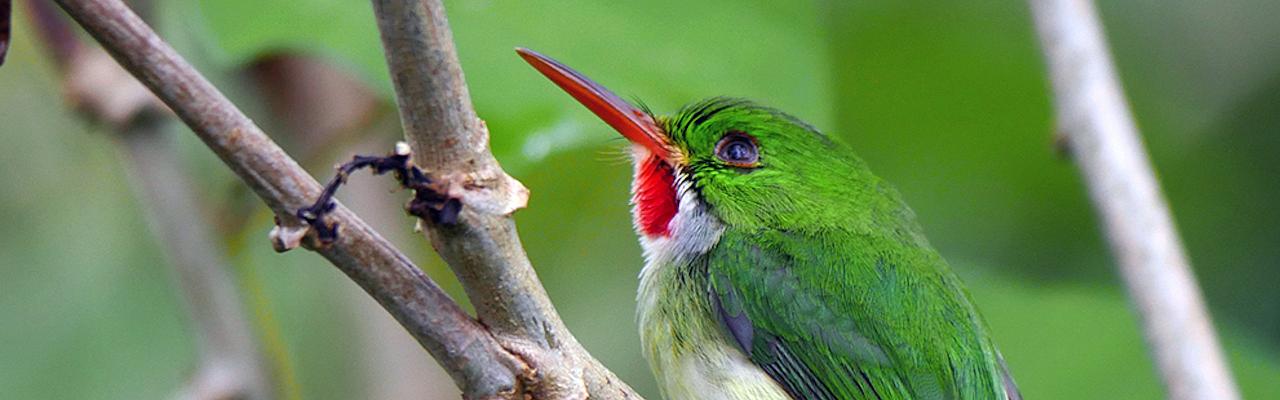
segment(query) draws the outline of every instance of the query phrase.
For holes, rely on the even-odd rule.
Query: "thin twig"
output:
[[[1031,0],[1031,7],[1051,78],[1059,127],[1083,176],[1095,207],[1099,211],[1107,238],[1144,329],[1145,335],[1170,398],[1182,400],[1231,400],[1239,396],[1226,365],[1198,287],[1119,84],[1094,6],[1090,0]]]
[[[275,213],[285,230],[306,231],[306,226],[292,214],[320,194],[321,186],[189,64],[182,58],[119,0],[58,0],[59,4],[129,71],[149,88],[183,120]],[[485,328],[465,314],[456,303],[402,254],[344,207],[338,205],[330,217],[342,226],[342,233],[333,244],[315,249],[382,304],[449,372],[468,397],[483,398],[502,396],[513,391],[518,383],[512,371],[523,371],[523,363],[500,346]]]
[[[537,277],[521,245],[510,213],[526,204],[527,190],[503,171],[489,150],[488,131],[473,109],[443,7],[440,0],[372,0],[396,94],[405,135],[413,150],[416,163],[445,180],[453,179],[456,190],[449,195],[462,199],[463,211],[457,224],[447,225],[425,222],[427,235],[437,251],[459,277],[480,318],[503,344],[525,358],[537,373],[529,390],[536,398],[568,398],[589,395],[594,398],[638,398],[634,391],[587,353],[563,324]]]
[[[254,93],[269,109],[273,119],[280,127],[275,138],[303,165],[313,165],[317,159],[329,159],[339,152],[375,153],[393,147],[384,134],[398,127],[398,120],[392,121],[394,108],[358,77],[322,56],[285,50],[263,54],[240,70],[253,80]],[[458,391],[449,376],[394,319],[388,315],[358,287],[344,284],[334,289],[349,307],[348,314],[357,339],[353,346],[357,354],[354,369],[363,385],[359,398],[374,400],[438,398]],[[385,183],[369,179],[356,179],[348,183],[346,204],[392,243],[402,248],[411,244],[421,245],[421,238],[404,228],[407,222],[399,200],[387,195]],[[244,209],[258,206],[256,198],[244,198],[237,216],[246,214]],[[227,226],[237,225],[233,220]]]
[[[352,173],[367,168],[375,175],[382,175],[388,172],[392,172],[399,185],[414,192],[414,197],[406,207],[409,214],[428,219],[437,224],[450,225],[456,223],[461,207],[459,201],[440,194],[437,190],[437,185],[420,169],[411,163],[408,144],[397,143],[395,151],[385,156],[353,156],[352,160],[339,165],[335,176],[326,184],[314,203],[295,212],[296,216],[311,226],[322,246],[328,245],[337,238],[338,224],[329,220],[326,216],[333,211],[337,204],[334,198],[341,185],[346,183]]]

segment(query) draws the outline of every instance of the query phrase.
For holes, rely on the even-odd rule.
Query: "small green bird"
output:
[[[1014,399],[1021,398],[982,319],[959,279],[928,243],[909,208],[889,184],[874,175],[842,142],[783,112],[740,99],[714,98],[687,105],[672,116],[657,116],[633,105],[559,62],[527,49],[516,49],[520,56],[628,139],[634,163],[633,218],[647,261],[640,275],[638,318],[643,348],[666,399]]]

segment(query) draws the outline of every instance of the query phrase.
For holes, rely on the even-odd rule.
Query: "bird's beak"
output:
[[[628,103],[607,89],[574,70],[555,60],[531,50],[517,47],[516,51],[523,59],[581,103],[634,144],[642,146],[663,159],[668,159],[672,153],[664,132],[648,113]]]

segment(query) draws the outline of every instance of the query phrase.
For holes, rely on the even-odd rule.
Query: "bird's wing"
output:
[[[954,325],[969,323],[969,313],[929,296],[950,296],[928,288],[939,280],[906,272],[894,264],[918,261],[889,250],[862,254],[808,239],[799,239],[783,234],[726,235],[708,257],[709,293],[724,326],[744,352],[795,399],[901,399],[1000,398],[998,385],[994,350],[981,344],[983,332],[967,335],[963,326],[956,335]]]

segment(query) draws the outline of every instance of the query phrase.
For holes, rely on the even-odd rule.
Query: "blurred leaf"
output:
[[[839,129],[877,173],[896,184],[918,214],[933,243],[951,260],[965,259],[1037,279],[1108,276],[1112,273],[1082,187],[1070,163],[1056,157],[1051,147],[1052,123],[1040,59],[1025,4],[1013,2],[951,2],[857,3],[833,2],[827,14],[833,63]]]
[[[966,280],[978,305],[982,309],[1012,373],[1024,396],[1030,399],[1160,399],[1163,392],[1151,363],[1134,315],[1123,296],[1116,288],[1078,285],[1033,285],[987,275],[975,275]],[[1280,366],[1276,352],[1232,332],[1229,326],[1219,325],[1226,333],[1222,335],[1231,366],[1244,398],[1270,399],[1280,397]],[[963,264],[961,270],[973,271]]]

